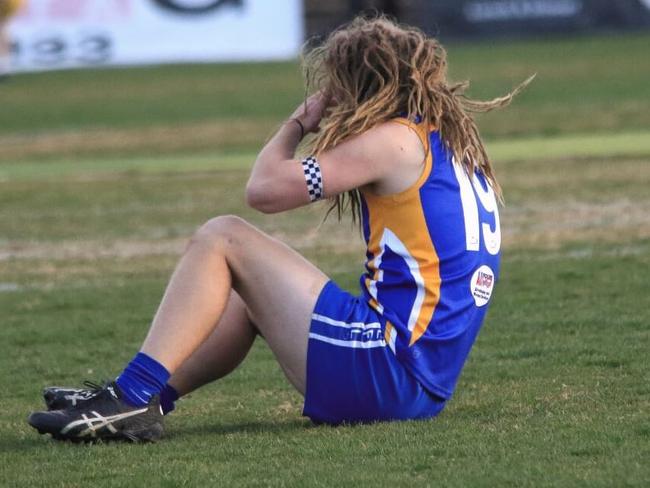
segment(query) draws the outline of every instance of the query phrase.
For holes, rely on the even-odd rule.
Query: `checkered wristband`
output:
[[[317,160],[314,156],[309,156],[302,160],[302,165],[310,199],[312,202],[323,198],[323,189],[322,176],[320,166]]]

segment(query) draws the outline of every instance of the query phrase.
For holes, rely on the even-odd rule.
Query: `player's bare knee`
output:
[[[197,245],[210,248],[218,252],[226,252],[227,250],[240,245],[243,239],[243,234],[250,226],[248,223],[239,217],[232,215],[226,215],[213,218],[204,223],[195,233],[190,241],[189,246],[193,246]]]

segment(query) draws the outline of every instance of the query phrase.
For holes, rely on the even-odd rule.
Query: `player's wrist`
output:
[[[296,117],[290,117],[284,124],[289,126],[294,127],[295,130],[299,130],[299,140],[303,139],[306,133],[305,124]]]

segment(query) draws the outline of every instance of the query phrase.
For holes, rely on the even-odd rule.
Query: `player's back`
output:
[[[387,319],[385,339],[398,358],[430,392],[445,399],[451,396],[463,365],[483,321],[499,269],[500,235],[498,209],[494,193],[484,176],[478,172],[470,179],[462,167],[452,163],[451,155],[437,131],[425,133],[419,125],[418,130],[429,146],[425,168],[417,182],[405,191],[395,195],[379,196],[364,191],[362,202],[364,236],[368,245],[366,272],[361,278],[361,288],[369,303]]]

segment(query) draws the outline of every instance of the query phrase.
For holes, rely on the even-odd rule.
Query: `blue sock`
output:
[[[162,390],[160,394],[160,404],[164,415],[166,415],[175,409],[175,405],[174,402],[179,399],[179,395],[175,388],[168,383],[167,383]]]
[[[170,374],[165,367],[153,358],[141,352],[139,352],[127,366],[122,373],[116,380],[124,401],[133,406],[144,406],[148,404],[153,396],[160,394],[169,378]]]

